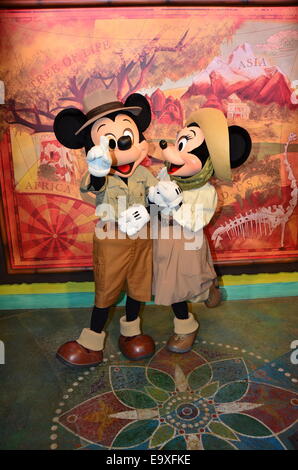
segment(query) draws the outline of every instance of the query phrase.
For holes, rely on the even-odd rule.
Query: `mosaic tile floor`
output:
[[[182,355],[171,354],[164,347],[172,326],[170,309],[147,306],[142,313],[144,330],[156,339],[156,353],[151,359],[136,363],[127,362],[118,350],[119,318],[123,313],[123,308],[115,308],[107,328],[108,336],[104,363],[98,367],[78,372],[66,368],[55,359],[55,351],[63,341],[76,337],[89,320],[89,311],[85,309],[58,310],[2,311],[0,317],[1,339],[6,345],[6,364],[0,366],[1,388],[1,404],[0,449],[156,449],[269,450],[298,449],[298,367],[291,362],[291,343],[298,338],[297,319],[297,297],[284,299],[224,302],[220,307],[210,310],[201,304],[192,307],[202,326],[192,352]]]

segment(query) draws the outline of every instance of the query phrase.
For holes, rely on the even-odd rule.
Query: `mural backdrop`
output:
[[[234,183],[227,185],[214,180],[219,196],[218,210],[208,230],[214,259],[219,263],[226,263],[294,259],[298,257],[297,218],[298,141],[297,136],[298,79],[297,54],[298,48],[297,7],[262,8],[141,7],[135,8],[101,8],[89,9],[6,11],[1,13],[0,64],[1,161],[0,172],[2,194],[2,229],[6,235],[9,261],[12,269],[64,269],[87,268],[91,266],[92,237],[95,223],[94,207],[82,201],[79,191],[80,181],[87,169],[83,151],[68,151],[57,142],[52,131],[54,116],[62,109],[69,106],[80,107],[85,93],[97,88],[117,90],[118,99],[125,99],[131,92],[141,92],[147,96],[152,106],[153,121],[146,135],[151,143],[150,155],[144,163],[156,175],[161,167],[158,143],[160,139],[173,139],[188,113],[200,107],[215,107],[224,111],[230,124],[239,124],[250,132],[253,142],[252,154],[247,163],[234,173]]]

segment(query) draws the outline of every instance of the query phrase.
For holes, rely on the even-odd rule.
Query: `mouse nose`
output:
[[[132,144],[132,140],[130,136],[123,136],[118,139],[118,149],[121,150],[127,150],[131,148]]]
[[[165,140],[161,140],[159,143],[159,144],[161,148],[162,150],[163,148],[163,150],[167,148],[167,142]]]

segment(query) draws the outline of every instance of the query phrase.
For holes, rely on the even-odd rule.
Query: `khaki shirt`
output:
[[[179,209],[173,212],[173,219],[182,226],[194,232],[196,232],[208,224],[213,216],[217,206],[217,193],[213,185],[207,183],[201,188],[183,191],[183,203]]]
[[[96,195],[96,215],[99,216],[102,221],[115,220],[117,221],[120,213],[135,204],[140,204],[146,206],[148,203],[147,197],[150,186],[154,186],[159,182],[146,167],[139,165],[136,169],[132,176],[128,177],[128,184],[124,183],[118,175],[107,175],[105,183],[101,189],[97,191],[88,186],[81,186],[80,191],[84,193],[90,192]],[[83,184],[86,184],[89,173],[86,174],[83,180]]]

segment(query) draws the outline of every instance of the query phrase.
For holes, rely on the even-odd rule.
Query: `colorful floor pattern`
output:
[[[0,449],[101,449],[228,450],[275,450],[298,449],[298,366],[291,363],[291,343],[298,338],[297,321],[297,298],[285,299],[224,302],[218,309],[208,310],[205,306],[197,305],[192,309],[202,324],[193,351],[183,355],[172,354],[165,349],[165,341],[171,330],[170,309],[147,306],[142,315],[144,327],[156,340],[156,354],[150,359],[140,363],[129,363],[117,349],[118,317],[124,313],[121,307],[116,308],[108,328],[109,335],[103,365],[78,372],[66,368],[55,360],[54,356],[57,346],[64,340],[75,336],[90,314],[86,309],[3,312],[0,317],[1,337],[6,347],[6,364],[0,367],[2,388],[1,405]]]

